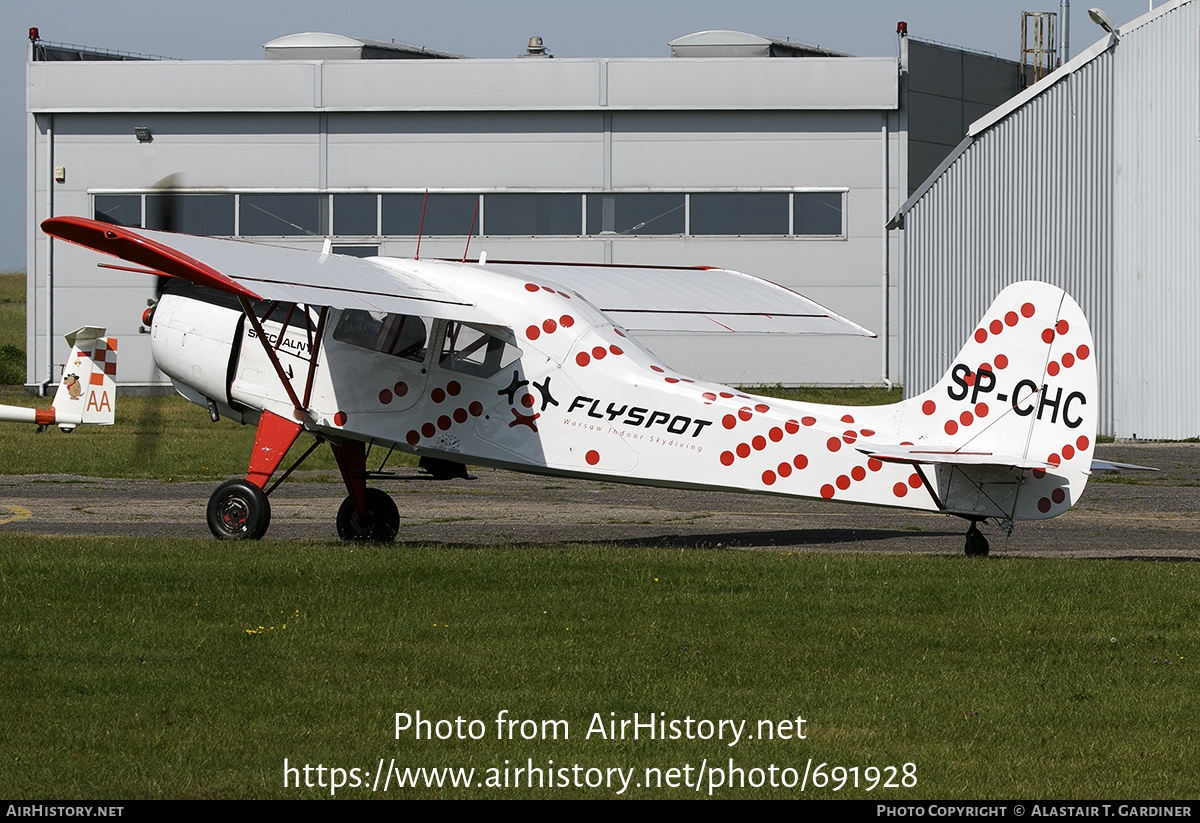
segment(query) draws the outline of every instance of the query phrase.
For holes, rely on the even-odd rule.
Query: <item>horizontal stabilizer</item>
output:
[[[919,447],[913,446],[864,446],[858,450],[871,457],[886,462],[917,464],[935,464],[965,466],[989,466],[1015,468],[1025,470],[1037,469],[1050,470],[1056,468],[1055,464],[1049,462],[1030,459],[1017,455],[986,451],[973,451],[926,444]]]
[[[1152,471],[1156,472],[1161,471],[1157,468],[1093,459],[1091,466],[1091,471]]]

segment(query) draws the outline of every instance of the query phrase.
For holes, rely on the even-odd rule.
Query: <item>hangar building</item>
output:
[[[1100,432],[1124,439],[1184,439],[1200,435],[1200,382],[1196,376],[1200,345],[1200,276],[1200,103],[1196,78],[1200,59],[1200,1],[1174,0],[1113,31],[1060,69],[972,125],[965,139],[899,212],[890,225],[903,228],[905,277],[900,324],[904,391],[915,395],[933,384],[1001,287],[1020,279],[1044,280],[1062,286],[1079,301],[1093,329],[1099,378]]]
[[[734,384],[872,385],[903,380],[897,357],[900,239],[884,225],[908,195],[961,139],[967,125],[1021,89],[1017,63],[898,36],[896,57],[864,58],[739,32],[702,32],[673,41],[670,57],[641,59],[553,59],[536,37],[519,58],[482,59],[330,34],[295,34],[265,44],[266,60],[160,61],[32,40],[28,60],[28,384],[43,387],[57,383],[67,351],[61,335],[83,324],[103,324],[121,339],[120,383],[128,388],[165,385],[137,328],[154,285],[146,276],[96,267],[99,255],[42,235],[37,226],[50,216],[83,215],[127,225],[239,238],[319,250],[326,236],[344,253],[414,256],[420,231],[422,256],[459,258],[485,251],[489,258],[594,263],[724,266],[777,281],[880,333],[878,338],[755,338],[730,343],[716,335],[645,335],[642,340],[682,372]]]

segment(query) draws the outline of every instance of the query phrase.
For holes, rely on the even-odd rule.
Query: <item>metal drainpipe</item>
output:
[[[881,130],[882,144],[882,222],[883,228],[882,238],[882,381],[890,392],[893,385],[890,376],[890,300],[890,232],[886,227],[890,219],[889,158],[887,112],[884,112]]]
[[[45,345],[47,361],[46,379],[40,389],[41,396],[48,396],[51,385],[57,382],[53,374],[53,321],[54,239],[48,237],[47,257],[45,310],[46,340]],[[47,128],[47,145],[46,149],[47,161],[47,219],[54,216],[55,167],[54,148],[54,115],[49,113]]]

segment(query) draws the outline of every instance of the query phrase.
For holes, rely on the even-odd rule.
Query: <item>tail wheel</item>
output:
[[[270,523],[270,505],[267,497],[261,488],[245,480],[231,480],[219,486],[210,498],[207,509],[207,519],[210,530],[217,539],[238,540],[258,540],[265,534]]]
[[[366,492],[366,517],[359,517],[352,497],[348,496],[340,506],[337,517],[337,529],[340,539],[354,541],[391,542],[399,531],[399,514],[397,506],[391,497],[380,489],[368,488]]]

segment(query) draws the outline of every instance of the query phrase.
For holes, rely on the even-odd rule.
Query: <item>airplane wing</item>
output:
[[[345,255],[322,254],[249,242],[121,227],[80,217],[62,217],[45,220],[41,226],[48,234],[145,267],[152,274],[163,273],[200,285],[252,299],[406,314],[480,322],[494,322],[494,317],[477,308],[473,300],[391,267]]]
[[[405,270],[405,266],[341,255],[325,254],[249,242],[122,227],[80,217],[62,217],[45,220],[41,227],[50,235],[137,264],[153,274],[162,273],[250,299],[416,315],[481,323],[497,322],[473,298]],[[873,333],[791,290],[753,276],[724,269],[518,263],[488,263],[486,269],[576,292],[630,331],[801,334],[838,334],[874,337]]]
[[[741,272],[706,267],[686,268],[489,262],[487,267],[576,292],[630,331],[669,331],[731,333],[834,334],[876,337],[872,332],[789,289]]]

